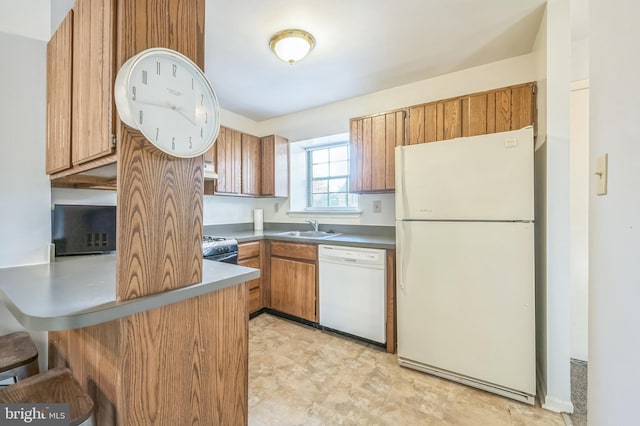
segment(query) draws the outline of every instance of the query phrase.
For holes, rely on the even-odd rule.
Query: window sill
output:
[[[307,217],[320,216],[342,218],[357,217],[361,216],[363,212],[357,209],[341,210],[319,209],[306,209],[299,211],[288,211],[287,215],[291,217]]]

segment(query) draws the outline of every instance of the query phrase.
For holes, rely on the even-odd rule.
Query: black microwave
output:
[[[55,255],[60,256],[111,252],[116,250],[116,206],[74,205],[55,205],[52,214],[52,241],[55,246]]]

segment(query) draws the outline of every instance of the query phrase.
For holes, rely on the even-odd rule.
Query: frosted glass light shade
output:
[[[270,47],[275,54],[282,60],[291,64],[304,58],[315,45],[315,39],[311,34],[305,31],[296,29],[289,29],[277,33],[270,39]]]

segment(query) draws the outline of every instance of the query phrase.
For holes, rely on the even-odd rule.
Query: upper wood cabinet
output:
[[[288,193],[288,140],[280,136],[272,135],[261,138],[222,126],[219,135],[213,147],[204,154],[203,158],[205,162],[214,164],[218,177],[216,182],[206,181],[204,187],[204,194],[209,195],[218,194],[222,195],[287,197]]]
[[[272,135],[261,138],[262,161],[261,172],[261,196],[284,197],[288,197],[288,171],[289,165],[288,144],[288,140],[278,135]]]
[[[258,137],[242,133],[241,139],[241,193],[248,195],[261,195],[261,145]]]
[[[216,190],[217,193],[235,194],[240,194],[241,190],[241,160],[242,134],[238,131],[221,126],[219,135],[215,144],[214,144],[216,164],[216,171],[218,175]]]
[[[72,138],[72,164],[78,164],[113,153],[114,117],[113,85],[115,78],[115,0],[76,0],[74,8],[73,43],[73,55]]]
[[[73,46],[72,42],[73,30],[73,9],[67,15],[47,45],[47,89],[46,154],[46,170],[48,174],[67,169],[71,167],[71,112],[72,80],[72,64]]]
[[[395,189],[395,161],[394,148],[404,144],[405,136],[405,111],[394,111],[392,112],[366,117],[351,119],[350,124],[350,184],[349,191],[353,193],[391,191]]]
[[[527,83],[464,96],[456,98],[409,107],[408,143],[413,144],[445,140],[463,136],[472,136],[514,130],[534,124],[535,112],[535,83]]]

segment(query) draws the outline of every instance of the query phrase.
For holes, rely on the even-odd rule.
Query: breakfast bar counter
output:
[[[94,255],[59,258],[53,263],[0,269],[0,298],[20,323],[27,329],[37,331],[50,331],[82,328],[109,321],[186,300],[258,278],[260,274],[259,270],[219,262],[203,261],[202,282],[175,289],[123,301],[116,300],[116,255]]]

